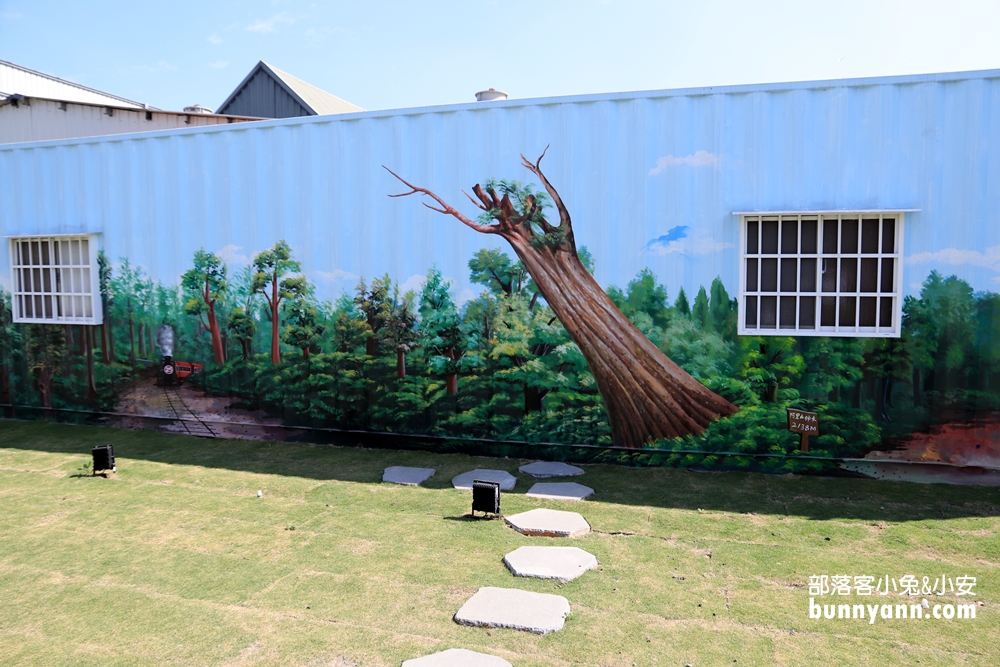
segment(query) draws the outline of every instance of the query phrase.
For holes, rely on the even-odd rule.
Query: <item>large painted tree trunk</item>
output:
[[[619,310],[580,261],[575,251],[558,248],[535,247],[518,237],[509,240],[550,306],[585,357],[594,376],[608,413],[614,443],[629,447],[639,447],[652,440],[701,432],[712,420],[737,411],[729,402],[709,390],[669,359],[640,331]]]
[[[406,370],[405,351],[401,350],[397,350],[397,377],[400,379],[405,379],[406,375]]]
[[[415,186],[398,177],[412,191],[393,196],[421,194],[431,197],[441,208],[424,204],[436,211],[453,216],[469,227],[481,233],[499,235],[508,242],[525,266],[544,297],[585,357],[604,401],[615,445],[636,448],[658,439],[701,433],[715,418],[735,414],[737,408],[702,385],[669,359],[624,316],[585,268],[577,253],[570,215],[559,195],[540,169],[541,156],[534,164],[523,157],[523,165],[539,178],[559,212],[559,225],[546,221],[534,195],[523,196],[519,211],[506,193],[501,198],[495,190],[484,191],[478,184],[473,189],[477,206],[492,217],[496,224],[482,224],[467,217],[428,189]]]

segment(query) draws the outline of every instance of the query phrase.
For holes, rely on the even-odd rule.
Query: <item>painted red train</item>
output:
[[[157,377],[157,384],[165,386],[168,385],[178,385],[191,375],[201,373],[204,369],[203,365],[198,363],[185,361],[175,361],[172,357],[166,356],[161,363]]]

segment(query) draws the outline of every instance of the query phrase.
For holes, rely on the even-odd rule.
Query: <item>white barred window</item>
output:
[[[98,325],[102,323],[98,280],[96,235],[10,238],[10,245],[13,312],[15,322],[30,323],[57,323]]]
[[[741,213],[741,261],[739,333],[745,335],[797,335],[872,337],[896,337],[900,335],[902,269],[903,211],[879,211],[875,212],[847,212]]]

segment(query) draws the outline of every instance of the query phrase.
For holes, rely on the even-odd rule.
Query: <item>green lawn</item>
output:
[[[201,439],[160,433],[0,421],[0,665],[398,665],[404,660],[456,646],[500,655],[516,666],[747,665],[997,665],[1000,660],[1000,489],[883,482],[592,466],[578,481],[596,489],[595,499],[573,504],[527,499],[530,478],[520,474],[517,490],[502,497],[506,514],[542,506],[580,510],[595,530],[576,540],[527,538],[495,521],[464,521],[472,494],[451,489],[450,477],[475,467],[503,468],[515,474],[524,461],[277,443]],[[807,579],[811,574],[977,576],[976,620],[809,620]],[[573,609],[563,630],[546,636],[458,626],[451,616],[481,586],[504,586],[565,595]],[[511,577],[501,561],[504,554],[524,544],[574,544],[596,555],[602,566],[567,584]],[[439,471],[422,489],[380,484],[382,469],[390,465],[433,467]],[[107,479],[79,475],[93,445],[110,442],[116,446],[119,472]],[[894,596],[846,602],[903,601]],[[962,601],[949,593],[930,602]]]

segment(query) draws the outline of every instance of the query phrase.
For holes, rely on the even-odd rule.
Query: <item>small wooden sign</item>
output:
[[[803,452],[809,452],[808,438],[812,435],[818,436],[818,413],[804,411],[787,408],[789,430],[800,434],[801,444],[799,449]]]

